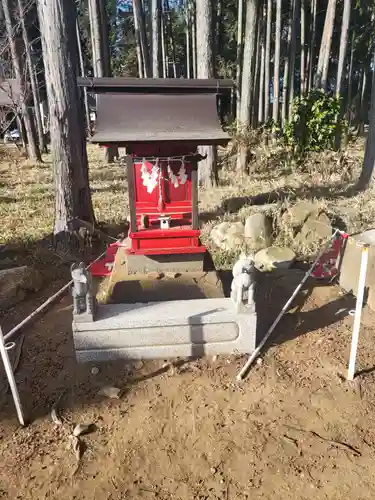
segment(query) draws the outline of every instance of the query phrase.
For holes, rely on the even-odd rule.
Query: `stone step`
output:
[[[95,361],[105,361],[119,359],[144,359],[180,357],[241,353],[250,353],[255,349],[256,335],[256,314],[250,310],[237,314],[230,299],[224,297],[215,299],[202,299],[130,304],[112,304],[99,306],[97,318],[94,322],[79,323],[73,321],[73,334],[76,353],[78,362]]]

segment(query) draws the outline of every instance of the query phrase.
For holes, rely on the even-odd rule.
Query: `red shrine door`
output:
[[[135,203],[136,207],[137,229],[142,229],[141,217],[147,214],[149,221],[150,227],[160,227],[160,216],[166,216],[171,217],[170,227],[191,225],[192,204],[191,181],[191,165],[182,160],[160,160],[156,159],[151,161],[146,159],[134,162]]]
[[[131,247],[131,253],[152,255],[174,253],[198,253],[205,252],[205,247],[200,244],[199,238],[200,232],[197,226],[192,229],[193,193],[192,175],[196,166],[185,159],[183,155],[167,157],[163,156],[154,156],[143,157],[133,155],[133,179],[128,178],[133,187],[136,231],[130,231]]]

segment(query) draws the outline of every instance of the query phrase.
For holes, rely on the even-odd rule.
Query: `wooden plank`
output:
[[[198,167],[196,162],[192,164],[191,180],[192,202],[192,229],[198,230],[199,228],[198,203]]]
[[[130,223],[130,232],[134,233],[137,231],[136,222],[136,217],[135,194],[134,171],[133,164],[133,160],[131,156],[127,154],[126,161],[127,168],[128,190],[129,205]]]

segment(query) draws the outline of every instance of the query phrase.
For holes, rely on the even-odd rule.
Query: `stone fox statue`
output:
[[[84,313],[89,315],[93,315],[94,304],[93,299],[91,287],[91,277],[90,273],[86,270],[83,262],[81,262],[78,267],[75,263],[71,267],[71,274],[73,281],[72,293],[73,299],[73,314],[78,315]]]
[[[254,306],[254,261],[252,256],[246,256],[241,254],[237,262],[234,264],[232,273],[233,275],[233,280],[231,286],[231,298],[236,308],[238,313],[241,307],[247,303],[247,306]]]

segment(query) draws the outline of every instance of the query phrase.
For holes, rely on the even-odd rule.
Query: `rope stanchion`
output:
[[[272,334],[278,324],[299,292],[302,288],[307,280],[311,275],[317,264],[324,254],[329,248],[333,240],[336,236],[339,231],[340,230],[336,229],[327,244],[323,248],[316,258],[314,262],[310,268],[307,272],[302,280],[284,306],[268,330],[258,347],[254,351],[249,358],[237,376],[237,380],[240,381],[245,377],[255,359],[258,357],[262,349]]]
[[[355,312],[354,319],[352,339],[349,362],[347,378],[350,382],[354,379],[357,348],[358,344],[361,319],[364,295],[366,281],[366,277],[369,253],[369,245],[365,243],[362,247],[362,251],[360,273],[359,278]]]
[[[3,363],[9,385],[11,389],[13,399],[16,409],[18,419],[20,424],[24,426],[27,424],[21,402],[11,363],[7,351],[15,345],[11,344],[11,345],[5,343],[1,327],[0,328],[0,353]]]

